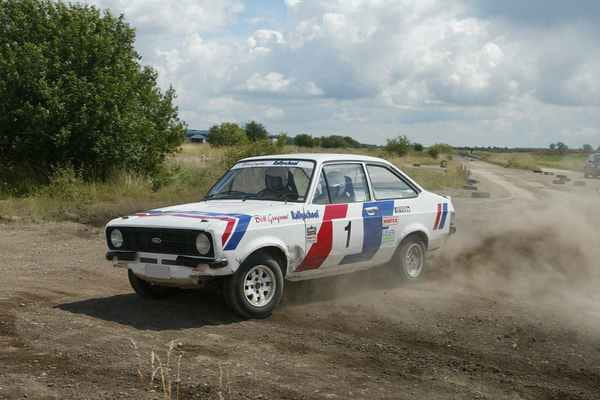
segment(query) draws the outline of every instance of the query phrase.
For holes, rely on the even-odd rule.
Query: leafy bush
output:
[[[437,146],[431,146],[427,151],[427,152],[432,158],[436,159],[438,158],[440,153],[439,148],[435,147]]]
[[[288,136],[287,134],[282,132],[282,133],[279,134],[276,141],[276,145],[279,147],[282,147],[289,144],[293,144],[293,139]]]
[[[245,131],[235,123],[224,122],[220,125],[216,125],[210,128],[208,136],[208,141],[211,145],[216,147],[223,146],[243,145],[249,141]]]
[[[359,147],[362,145],[357,141],[349,136],[333,135],[328,136],[324,136],[320,138],[320,146],[324,148],[346,148]]]
[[[454,148],[451,146],[447,144],[437,144],[430,146],[427,151],[430,156],[435,159],[437,159],[438,158],[440,154],[446,154],[450,155],[454,153]]]
[[[389,139],[384,147],[385,151],[391,154],[393,154],[401,157],[406,155],[410,148],[410,143],[409,139],[405,136],[398,136],[397,138]]]
[[[249,140],[254,142],[268,139],[268,132],[265,127],[261,124],[255,121],[251,121],[245,125],[244,129],[247,136]]]
[[[168,154],[175,151],[184,139],[184,125],[179,119],[173,101],[175,94],[172,88],[163,93],[157,86],[157,73],[149,67],[140,66],[139,57],[134,48],[135,32],[123,19],[101,11],[92,6],[43,0],[0,0],[0,116],[1,179],[18,183],[15,178],[19,172],[25,171],[37,181],[48,181],[55,170],[69,166],[84,178],[105,178],[116,170],[131,170],[149,174],[157,169]]]
[[[413,146],[412,145],[414,151],[418,152],[422,152],[424,150],[424,146],[422,144],[418,143],[414,143]]]
[[[295,136],[293,140],[295,145],[301,147],[314,147],[315,145],[314,140],[312,136],[308,134],[300,134]]]

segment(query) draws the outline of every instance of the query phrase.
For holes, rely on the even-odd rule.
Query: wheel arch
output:
[[[261,254],[266,254],[270,256],[277,261],[281,268],[281,271],[284,277],[284,279],[287,274],[288,264],[288,255],[284,249],[280,246],[276,244],[270,243],[272,244],[265,244],[250,251],[243,259],[242,263],[254,256]]]
[[[421,229],[420,229],[410,231],[406,234],[405,234],[398,244],[397,248],[399,249],[406,241],[411,239],[412,238],[417,238],[421,240],[425,243],[425,247],[426,251],[429,247],[429,244],[430,240],[428,235],[425,231]]]

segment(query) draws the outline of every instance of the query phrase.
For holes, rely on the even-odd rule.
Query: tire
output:
[[[244,318],[261,319],[269,317],[283,296],[284,282],[281,265],[266,253],[258,253],[245,260],[235,273],[225,279],[223,292],[225,297],[225,302],[235,313]],[[261,285],[257,288],[257,283]]]
[[[400,244],[393,259],[393,267],[401,279],[405,281],[418,281],[423,274],[426,267],[426,250],[427,246],[423,240],[417,236],[409,236]],[[411,257],[418,257],[416,258],[411,261]]]
[[[154,285],[138,277],[130,270],[128,270],[128,275],[129,281],[136,294],[144,298],[151,299],[163,299],[172,296],[179,290],[176,288]]]

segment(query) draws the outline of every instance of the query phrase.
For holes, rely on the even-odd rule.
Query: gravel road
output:
[[[173,341],[170,363],[174,375],[181,368],[181,399],[600,399],[600,245],[599,181],[586,180],[586,186],[574,186],[581,174],[567,173],[574,180],[564,185],[552,184],[553,177],[473,162],[469,165],[480,189],[491,192],[490,199],[471,199],[468,192],[453,192],[458,213],[459,233],[432,263],[424,281],[411,285],[392,283],[386,270],[380,269],[344,277],[287,285],[284,303],[268,321],[241,321],[227,310],[215,289],[186,292],[165,302],[143,301],[131,293],[124,270],[113,269],[103,258],[105,249],[100,229],[70,223],[34,224],[10,223],[0,225],[0,399],[164,399],[158,380],[150,384],[152,351],[165,364],[169,342]]]

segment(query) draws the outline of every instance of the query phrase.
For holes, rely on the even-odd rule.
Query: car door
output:
[[[381,164],[367,164],[366,167],[374,199],[371,203],[366,203],[365,208],[376,207],[380,217],[379,221],[371,223],[370,231],[365,234],[371,238],[369,244],[372,256],[370,260],[375,265],[382,264],[390,260],[406,229],[410,224],[415,222],[419,214],[418,202],[419,190],[389,166]]]
[[[363,244],[363,221],[364,203],[371,199],[365,172],[362,163],[349,163],[331,163],[323,166],[311,205],[307,207],[305,213],[318,218],[306,219],[307,251],[304,259],[295,272],[319,271],[319,273],[326,272],[337,272],[350,262],[344,259],[349,255],[362,252]]]

